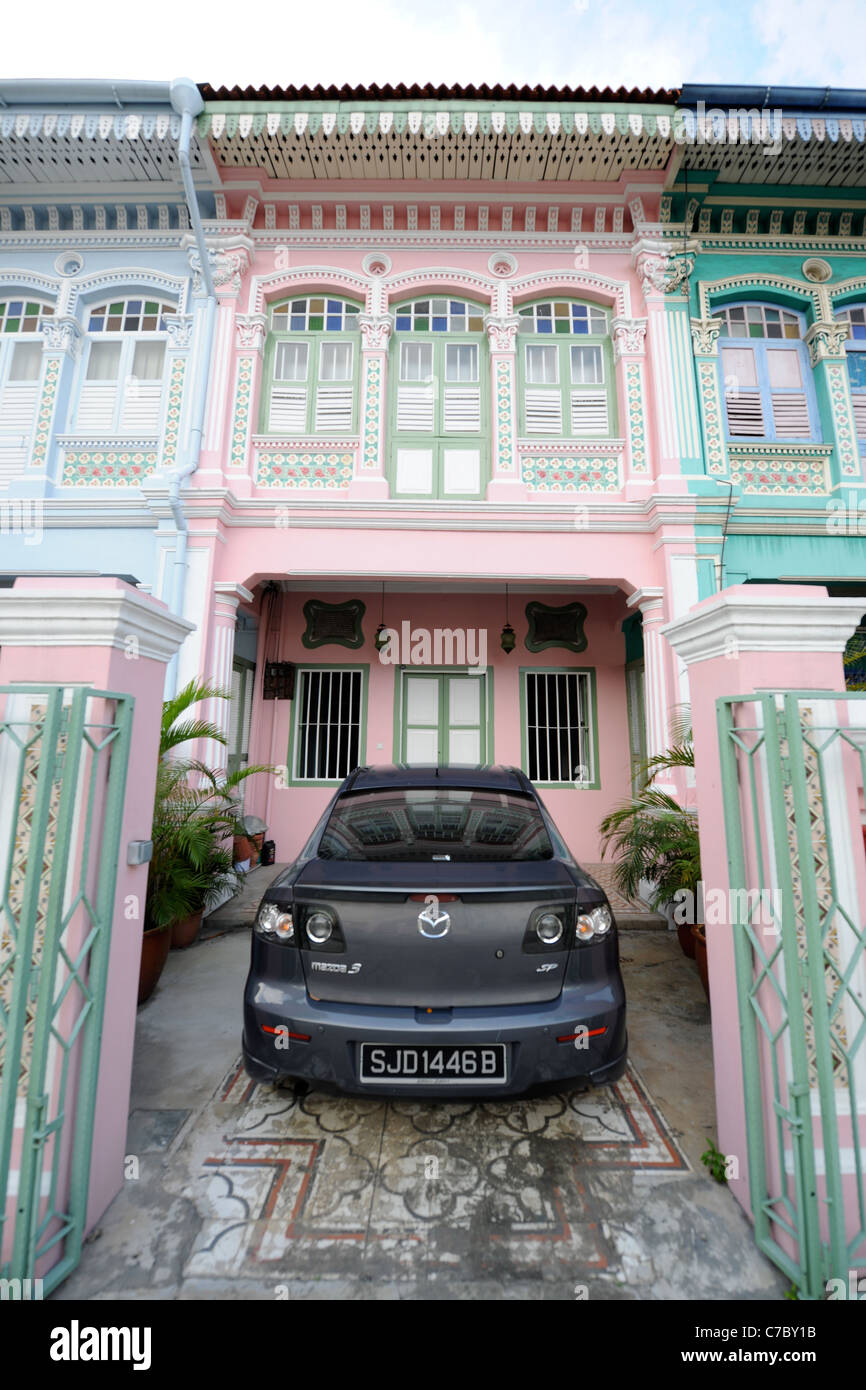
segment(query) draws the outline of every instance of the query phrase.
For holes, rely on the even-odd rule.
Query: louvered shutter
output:
[[[160,428],[162,397],[162,382],[144,382],[133,379],[128,382],[124,391],[121,409],[120,429],[122,433],[134,435],[158,434]]]
[[[855,424],[856,434],[859,439],[866,439],[866,394],[854,394],[852,398],[853,412]]]
[[[95,380],[85,382],[81,388],[76,418],[76,430],[81,433],[104,433],[113,431],[118,390],[117,382]]]
[[[434,391],[432,385],[420,385],[400,385],[398,389],[397,408],[397,432],[431,432],[434,427]]]
[[[806,394],[801,392],[772,392],[771,397],[774,428],[777,439],[797,439],[808,438],[811,432]]]
[[[571,391],[571,427],[573,435],[603,437],[609,433],[608,408],[606,392],[584,391]]]
[[[448,432],[460,434],[478,432],[481,427],[481,407],[480,390],[476,387],[467,388],[445,387],[444,394],[444,429]]]
[[[543,434],[562,435],[562,409],[560,392],[540,389],[526,388],[525,393],[526,434]]]
[[[741,390],[725,392],[729,433],[732,438],[746,437],[761,438],[766,434],[761,398],[759,392],[746,392]]]
[[[273,386],[271,393],[268,428],[271,433],[302,434],[306,431],[307,391],[305,387]]]
[[[344,432],[352,429],[353,391],[351,385],[337,387],[319,387],[316,397],[315,418],[315,428],[317,432]]]

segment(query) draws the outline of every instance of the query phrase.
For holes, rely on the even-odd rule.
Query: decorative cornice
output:
[[[40,331],[45,339],[46,350],[60,352],[69,356],[73,361],[77,360],[81,352],[83,337],[81,326],[75,318],[70,316],[64,316],[41,320]]]
[[[517,335],[521,319],[519,315],[508,315],[504,316],[487,313],[484,317],[484,326],[488,336],[489,345],[491,352],[513,352],[515,348]]]
[[[679,245],[655,239],[642,238],[634,244],[632,256],[636,271],[641,280],[645,299],[650,296],[680,293],[687,294],[689,277],[693,272],[699,244],[691,239],[682,241]]]
[[[207,248],[211,273],[215,288],[225,297],[237,296],[240,292],[241,280],[249,270],[254,252],[254,244],[248,237],[239,235],[224,240]],[[199,296],[205,292],[198,249],[193,239],[189,236],[184,239],[191,268],[193,272],[193,296]]]
[[[152,599],[134,591],[99,591],[87,588],[29,589],[0,590],[0,645],[52,647],[109,647],[129,651],[133,642],[139,656],[165,662],[171,659],[196,624],[177,617]]]
[[[718,341],[723,325],[722,320],[710,318],[702,319],[692,318],[690,323],[695,355],[713,357],[718,356]]]
[[[386,349],[393,329],[395,320],[393,314],[371,314],[363,313],[357,316],[362,339],[362,349],[366,351],[381,351]]]
[[[804,340],[808,347],[812,368],[827,359],[845,359],[845,344],[851,328],[847,322],[819,321],[813,323],[805,333]]]
[[[623,356],[634,355],[645,356],[645,343],[647,328],[647,322],[646,318],[630,319],[617,317],[613,319],[611,326],[613,339],[614,361],[618,362]]]
[[[170,346],[173,351],[179,351],[188,349],[191,343],[193,326],[193,316],[178,314],[166,316],[164,320],[165,328],[169,341]]]
[[[262,353],[267,326],[267,316],[263,314],[250,314],[248,315],[237,315],[235,319],[235,327],[238,346],[242,350]]]
[[[799,592],[794,598],[782,592],[776,597],[760,591],[749,593],[741,589],[733,592],[722,592],[668,624],[661,631],[686,666],[739,652],[796,652],[801,653],[842,652],[862,618],[863,602],[860,598],[831,598],[819,589],[810,594]]]

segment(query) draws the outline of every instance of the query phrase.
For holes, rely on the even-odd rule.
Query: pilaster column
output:
[[[231,691],[237,611],[239,602],[251,603],[253,599],[252,593],[239,583],[217,581],[213,586],[213,604],[211,614],[207,666],[201,678],[219,689]],[[227,738],[229,732],[231,715],[231,701],[216,698],[211,700],[205,718],[217,726]],[[223,770],[227,767],[228,747],[213,740],[207,740],[200,756],[211,768]]]
[[[171,470],[178,465],[178,453],[183,422],[184,389],[189,379],[188,368],[194,321],[192,315],[174,315],[165,319],[168,338],[167,369],[167,399],[160,465],[161,470]]]
[[[33,485],[34,491],[42,493],[55,460],[54,438],[57,418],[63,419],[59,404],[68,398],[74,366],[80,357],[83,339],[80,325],[74,317],[62,314],[42,322],[41,329],[43,340],[43,365],[32,444],[27,472],[20,481]]]
[[[645,588],[635,591],[626,601],[630,608],[636,608],[641,612],[643,625],[646,743],[648,757],[665,751],[669,743],[668,727],[670,672],[669,648],[660,632],[666,620],[663,588]],[[674,793],[674,786],[657,782],[660,789]]]
[[[250,496],[255,483],[255,461],[252,455],[251,442],[257,417],[262,378],[262,366],[267,325],[267,315],[234,315],[234,330],[233,391],[231,395],[232,422],[229,437],[225,473],[226,482],[236,496]]]
[[[633,252],[636,269],[641,281],[648,314],[648,332],[652,369],[658,475],[670,474],[678,478],[684,473],[694,473],[702,470],[699,428],[692,369],[688,297],[689,277],[694,267],[696,244],[689,241],[683,245],[641,238]]]
[[[625,482],[627,497],[650,490],[650,461],[645,402],[646,387],[644,370],[647,319],[615,318],[612,323],[613,348],[618,399],[624,403],[626,418],[620,422],[620,431],[627,440]]]
[[[721,320],[692,318],[690,322],[693,350],[696,366],[705,465],[708,475],[723,478],[728,476],[727,452],[725,446],[723,407],[718,371],[719,359],[718,341],[722,325]]]
[[[217,296],[217,311],[208,377],[208,389],[200,463],[195,475],[194,484],[222,486],[234,445],[227,435],[238,419],[237,396],[239,363],[235,361],[235,321],[242,284],[252,262],[255,246],[247,236],[217,238],[208,247],[210,270]],[[195,314],[194,359],[203,351],[204,299],[205,289],[197,246],[191,235],[184,238],[193,277],[192,298]],[[251,393],[244,387],[243,394],[251,398]]]
[[[491,415],[491,479],[487,493],[488,500],[503,501],[518,500],[525,492],[521,475],[517,443],[517,391],[516,350],[519,316],[510,314],[487,314],[484,321],[490,349]]]
[[[358,316],[362,340],[361,357],[360,449],[349,493],[370,498],[388,498],[389,492],[385,465],[386,451],[386,416],[388,361],[388,347],[394,323],[394,315],[387,313],[365,313]]]
[[[811,325],[805,335],[817,393],[831,419],[836,461],[836,475],[831,481],[863,482],[863,470],[854,418],[846,358],[845,343],[849,330],[848,323],[822,318]]]

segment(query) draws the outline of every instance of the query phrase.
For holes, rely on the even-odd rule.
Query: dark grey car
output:
[[[342,784],[296,862],[269,886],[257,914],[244,1001],[244,1061],[250,1077],[270,1083],[289,1076],[323,1087],[364,1094],[446,1096],[507,1096],[539,1087],[610,1082],[623,1074],[627,1047],[625,1009],[615,922],[604,891],[576,864],[526,775],[514,768],[388,766],[356,769]]]

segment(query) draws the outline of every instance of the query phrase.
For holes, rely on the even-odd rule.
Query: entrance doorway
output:
[[[401,674],[400,695],[397,718],[399,760],[407,762],[479,764],[493,760],[493,744],[489,724],[489,674],[463,671],[403,670]]]

